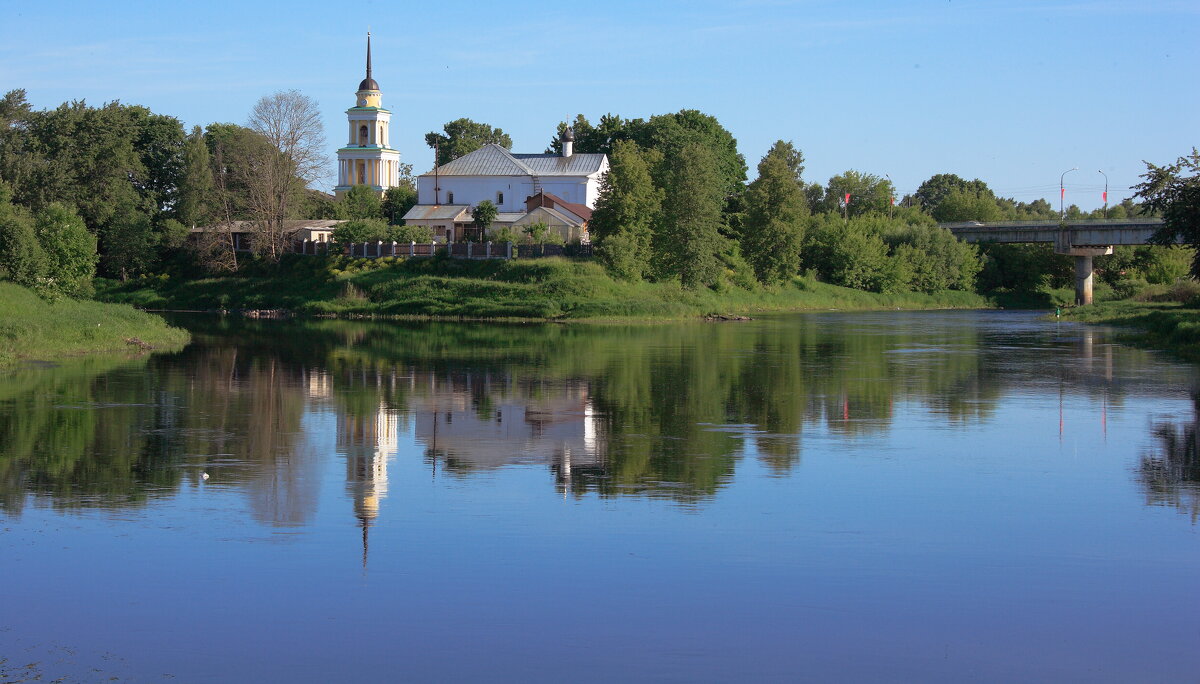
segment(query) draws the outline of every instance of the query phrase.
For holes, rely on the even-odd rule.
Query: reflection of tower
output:
[[[380,503],[387,496],[387,463],[397,450],[399,416],[381,404],[374,413],[360,416],[340,413],[337,420],[337,449],[346,457],[346,491],[353,499],[355,516],[360,522],[362,530],[363,564],[365,569],[367,559],[369,526],[378,515]]]

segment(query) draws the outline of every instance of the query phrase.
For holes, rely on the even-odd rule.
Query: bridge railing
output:
[[[980,222],[974,221],[943,223],[937,224],[941,227],[953,230],[957,228],[970,229],[988,228],[1007,229],[1022,227],[1056,227],[1063,223],[1069,227],[1137,226],[1162,225],[1162,218],[1126,218],[1124,219],[1084,219],[1060,221],[1056,220],[1031,220]]]

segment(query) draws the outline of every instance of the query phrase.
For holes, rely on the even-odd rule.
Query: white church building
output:
[[[573,153],[574,133],[568,127],[561,136],[562,153],[514,153],[497,144],[490,144],[435,168],[417,178],[418,202],[405,216],[406,224],[429,226],[438,240],[454,241],[471,221],[471,209],[483,201],[490,200],[500,212],[494,227],[524,224],[523,218],[532,213],[529,200],[538,196],[550,198],[565,206],[576,205],[586,208],[586,212],[559,212],[569,219],[581,213],[588,214],[576,226],[565,226],[564,237],[569,240],[579,239],[598,197],[601,179],[610,166],[606,154]],[[538,209],[547,203],[538,200]]]

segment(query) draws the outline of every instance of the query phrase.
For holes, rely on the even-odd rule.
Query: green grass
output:
[[[750,290],[732,286],[714,289],[687,290],[674,283],[627,282],[613,279],[598,263],[560,258],[504,261],[473,261],[442,259],[410,259],[351,260],[343,257],[289,259],[278,271],[271,275],[233,276],[185,281],[159,277],[124,283],[98,281],[98,298],[150,309],[193,310],[285,309],[303,315],[417,317],[484,319],[678,319],[714,313],[741,314],[769,311],[837,309],[873,309],[980,308],[989,306],[988,300],[971,292],[884,295],[843,288],[799,278],[780,288]]]
[[[44,300],[30,290],[11,283],[0,282],[0,366],[10,365],[18,361],[30,359],[42,360],[88,353],[140,350],[141,346],[126,341],[134,338],[156,348],[178,348],[188,341],[188,334],[182,330],[169,327],[160,317],[139,311],[127,305],[65,299],[52,302]]]
[[[1079,307],[1063,312],[1066,318],[1083,322],[1111,325],[1126,329],[1120,340],[1139,346],[1163,349],[1194,362],[1200,360],[1200,309],[1186,307],[1178,302],[1144,302],[1125,300],[1099,303],[1088,307]]]

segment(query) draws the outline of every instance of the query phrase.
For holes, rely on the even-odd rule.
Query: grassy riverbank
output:
[[[469,261],[442,259],[404,260],[350,260],[342,257],[291,259],[273,274],[180,280],[161,277],[121,283],[102,281],[97,284],[98,297],[151,310],[282,309],[304,315],[360,315],[506,319],[595,319],[618,318],[664,319],[693,317],[712,313],[737,314],[771,311],[838,309],[877,309],[976,308],[989,306],[985,298],[969,292],[948,291],[931,295],[918,293],[881,295],[799,279],[778,289],[745,289],[740,287],[688,290],[671,283],[632,283],[613,279],[599,264],[557,258],[517,261]]]
[[[185,331],[170,327],[160,317],[145,313],[126,305],[66,299],[52,302],[44,300],[30,290],[11,283],[0,282],[0,367],[28,358],[41,360],[88,353],[136,350],[149,346],[157,348],[175,348],[187,342],[189,336]]]
[[[1176,302],[1142,302],[1125,300],[1099,303],[1088,307],[1078,307],[1063,312],[1066,318],[1083,322],[1112,325],[1125,330],[1121,340],[1138,346],[1164,349],[1192,361],[1200,361],[1200,309],[1185,306]]]

